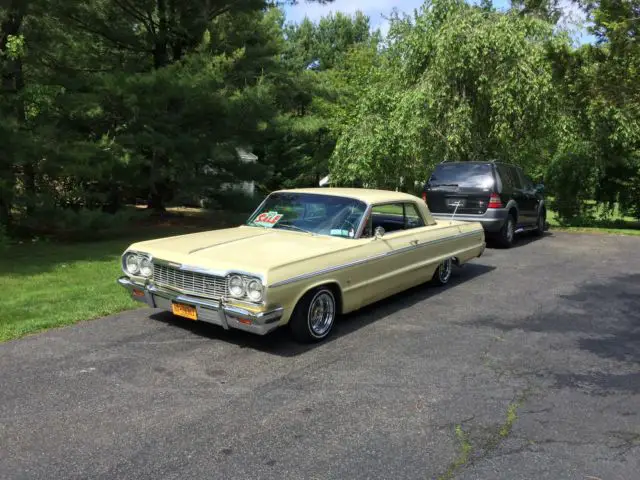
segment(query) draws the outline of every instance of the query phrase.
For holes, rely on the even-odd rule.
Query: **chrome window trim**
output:
[[[351,262],[326,268],[313,272],[296,276],[273,284],[267,288],[275,288],[329,273],[359,265],[383,258],[400,254],[416,249],[436,244],[482,234],[481,230],[469,232],[460,233],[453,237],[441,238],[420,243],[402,248],[394,251],[382,253]]]

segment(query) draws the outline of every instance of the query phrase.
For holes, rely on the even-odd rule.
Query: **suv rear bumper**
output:
[[[454,221],[479,222],[487,232],[498,232],[504,224],[508,216],[508,209],[488,209],[483,215],[456,214],[453,218]],[[452,214],[448,213],[436,213],[432,212],[433,217],[438,220],[452,220]]]

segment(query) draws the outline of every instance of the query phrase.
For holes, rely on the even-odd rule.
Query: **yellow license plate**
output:
[[[197,320],[197,309],[193,306],[176,303],[172,303],[172,310],[173,314],[179,316],[193,320]]]

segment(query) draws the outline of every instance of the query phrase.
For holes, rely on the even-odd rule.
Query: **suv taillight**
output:
[[[427,195],[425,191],[424,193],[423,191],[422,196],[423,202],[424,200],[426,204],[427,200]]]
[[[492,193],[489,200],[488,208],[492,209],[497,208],[502,208],[503,206],[500,198],[496,193]]]

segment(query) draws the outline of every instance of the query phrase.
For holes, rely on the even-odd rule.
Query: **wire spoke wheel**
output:
[[[310,304],[307,317],[310,330],[313,335],[318,338],[324,337],[332,327],[335,317],[335,300],[332,294],[327,290],[322,290],[314,296]]]
[[[441,284],[446,284],[449,280],[452,273],[452,259],[450,258],[441,263],[438,269],[438,278]]]

